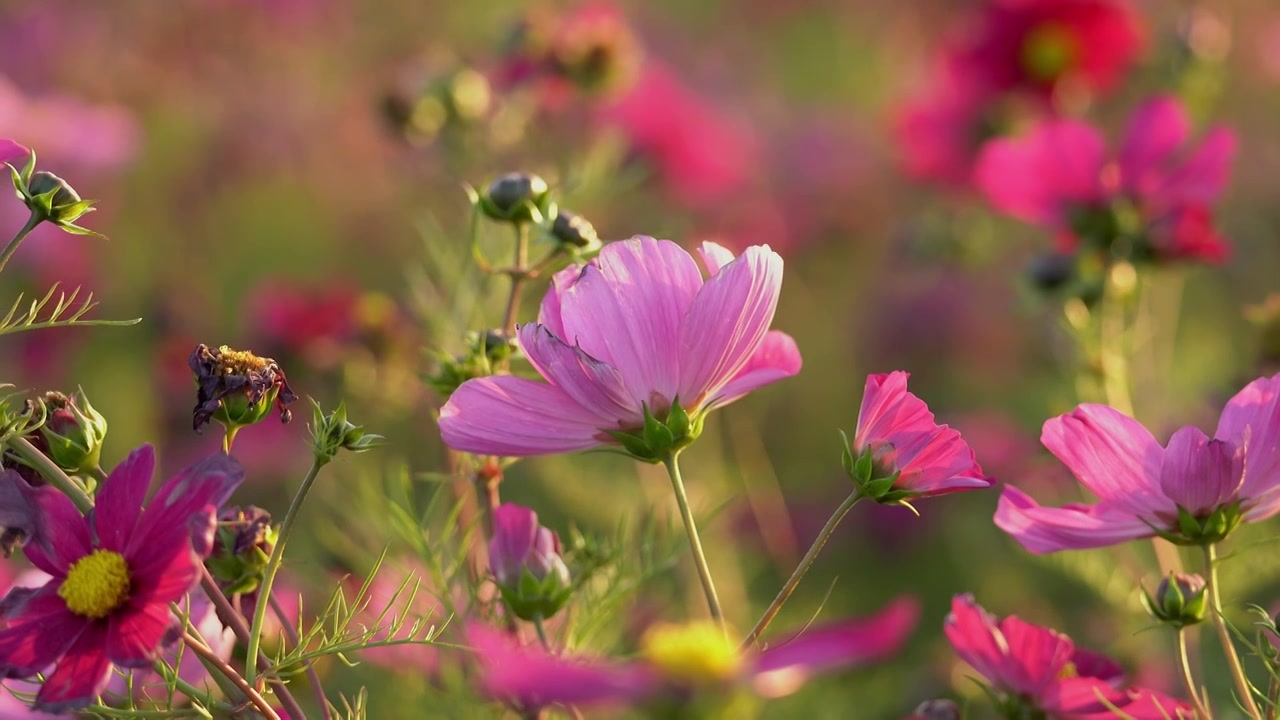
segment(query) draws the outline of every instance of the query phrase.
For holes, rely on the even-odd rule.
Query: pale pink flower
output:
[[[1105,405],[1083,404],[1070,413],[1045,422],[1041,440],[1099,500],[1094,505],[1072,504],[1059,508],[1043,507],[1017,488],[1005,487],[995,515],[995,524],[1033,553],[1106,546],[1164,533],[1190,543],[1216,542],[1240,522],[1260,522],[1280,512],[1280,377],[1255,379],[1226,404],[1212,439],[1191,425],[1177,430],[1164,448],[1139,422]],[[1196,521],[1197,529],[1188,529],[1179,515]]]
[[[802,359],[791,337],[770,329],[782,282],[783,260],[767,246],[749,247],[739,257],[715,243],[704,243],[699,251],[710,278],[704,279],[691,255],[673,242],[637,237],[605,246],[598,257],[582,268],[572,267],[556,275],[542,304],[538,322],[518,326],[518,339],[523,352],[546,382],[504,375],[469,380],[457,389],[440,412],[439,426],[445,443],[456,450],[491,455],[524,456],[583,450],[615,442],[609,431],[635,431],[643,426],[645,408],[662,419],[676,401],[693,418],[738,399],[749,392],[799,372]]]

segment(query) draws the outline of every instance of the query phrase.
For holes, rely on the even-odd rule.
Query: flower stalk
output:
[[[94,507],[94,501],[79,483],[68,475],[49,458],[24,437],[16,437],[9,441],[10,447],[18,454],[21,459],[32,467],[53,486],[67,496],[82,514],[86,514]]]
[[[38,215],[33,212],[24,225],[3,249],[0,253],[0,271],[3,271],[9,260],[16,252],[19,247],[30,232],[44,220]]]
[[[1187,631],[1185,627],[1179,627],[1177,631],[1177,639],[1179,654],[1179,662],[1182,673],[1182,677],[1187,693],[1195,708],[1198,717],[1207,720],[1213,716],[1201,699],[1197,690],[1189,659],[1187,637]]]
[[[707,560],[704,553],[694,518],[688,500],[678,462],[678,451],[668,454],[662,461],[669,475],[694,558],[695,563],[712,619],[723,628],[724,624],[723,614]]]
[[[1262,715],[1253,697],[1253,692],[1231,638],[1224,614],[1220,597],[1217,567],[1216,545],[1206,543],[1203,547],[1206,567],[1207,591],[1211,606],[1211,614],[1241,703],[1243,707],[1251,718],[1260,719]]]

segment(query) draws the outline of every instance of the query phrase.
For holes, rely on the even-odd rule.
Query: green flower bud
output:
[[[312,399],[313,411],[313,421],[310,427],[312,438],[312,450],[318,462],[326,463],[333,459],[341,449],[357,453],[365,452],[384,443],[385,438],[379,435],[367,433],[363,427],[348,422],[344,403],[340,403],[337,409],[326,416],[319,404]]]
[[[48,392],[40,400],[45,406],[46,420],[39,430],[41,436],[44,441],[42,449],[61,469],[74,474],[87,474],[99,466],[102,445],[107,432],[107,423],[104,417],[93,408],[83,393],[83,389],[70,396],[55,392]]]
[[[206,561],[207,566],[226,594],[231,595],[249,593],[257,589],[267,565],[279,532],[271,525],[271,515],[264,510],[251,506],[244,508],[233,506],[220,511],[213,549]]]
[[[74,234],[97,234],[77,226],[73,223],[86,213],[94,211],[92,200],[82,200],[78,193],[63,179],[47,171],[36,171],[30,174],[25,186],[20,182],[21,176],[15,171],[15,188],[34,217],[39,221],[48,221]]]
[[[545,180],[534,174],[512,172],[498,177],[491,182],[484,194],[479,196],[476,201],[481,211],[491,219],[514,224],[541,223],[556,216],[556,207],[550,196],[550,189]]]
[[[1153,596],[1143,593],[1143,601],[1151,615],[1161,622],[1179,628],[1200,623],[1205,619],[1207,602],[1205,581],[1200,575],[1171,574],[1162,580]]]
[[[570,248],[579,253],[589,252],[599,249],[601,243],[594,228],[591,223],[581,216],[572,212],[560,210],[552,224],[551,234],[563,247]]]

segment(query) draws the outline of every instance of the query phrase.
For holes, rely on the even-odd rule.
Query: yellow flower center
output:
[[[1078,56],[1078,40],[1069,29],[1054,23],[1045,23],[1031,30],[1024,39],[1021,48],[1021,63],[1024,71],[1033,79],[1044,82],[1053,82],[1073,66]]]
[[[269,358],[262,358],[249,351],[234,350],[225,345],[218,347],[217,361],[222,372],[227,375],[247,375],[253,372],[265,370],[273,361]]]
[[[672,679],[687,682],[707,682],[728,680],[737,674],[742,662],[737,646],[716,624],[709,622],[696,622],[683,625],[656,624],[646,632],[641,642],[642,656]]]
[[[1058,680],[1067,680],[1078,676],[1078,670],[1073,662],[1069,662],[1064,665],[1062,669],[1058,674]]]
[[[94,619],[104,618],[120,606],[128,599],[130,588],[130,578],[127,562],[121,554],[100,548],[78,560],[70,568],[66,578],[58,589],[58,595],[64,599],[69,610],[78,615]]]

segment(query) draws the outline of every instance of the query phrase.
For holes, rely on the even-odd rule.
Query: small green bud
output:
[[[558,212],[550,196],[550,189],[545,180],[535,174],[512,172],[500,176],[492,181],[483,195],[478,196],[476,201],[481,211],[493,220],[515,224],[540,223],[553,219]]]
[[[1162,622],[1178,628],[1200,623],[1204,620],[1207,605],[1206,584],[1202,576],[1170,573],[1169,577],[1162,579],[1153,597],[1143,592],[1143,601],[1151,615]]]
[[[253,506],[243,508],[232,506],[220,511],[213,550],[205,562],[227,595],[250,593],[257,589],[277,540],[278,530],[272,526],[270,513]]]
[[[29,181],[24,188],[15,186],[29,209],[41,221],[48,221],[74,234],[97,234],[77,226],[73,223],[86,213],[94,211],[92,200],[82,200],[78,193],[63,179],[47,171],[36,171],[30,175]]]
[[[91,406],[83,390],[69,396],[56,392],[48,392],[40,400],[45,406],[46,420],[39,430],[44,442],[43,448],[48,456],[62,469],[72,474],[87,474],[99,466],[102,445],[107,432],[107,423],[104,417]]]
[[[588,253],[598,249],[602,245],[592,224],[579,214],[568,211],[560,210],[557,214],[551,228],[551,234],[563,247],[571,248],[578,253]]]
[[[352,424],[347,419],[345,404],[341,402],[337,409],[328,415],[324,414],[319,404],[312,399],[313,411],[313,421],[310,428],[312,435],[312,450],[317,460],[325,464],[333,459],[341,449],[356,453],[364,452],[384,444],[385,438],[379,435],[367,433],[363,427]]]

